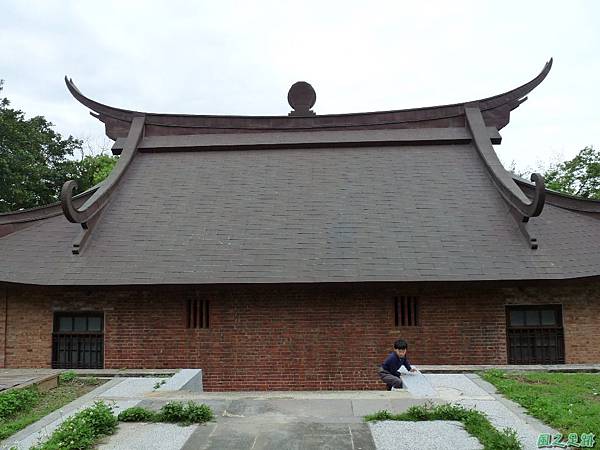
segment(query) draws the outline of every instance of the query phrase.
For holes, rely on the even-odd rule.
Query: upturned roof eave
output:
[[[118,108],[100,103],[84,95],[69,78],[65,77],[67,88],[78,101],[93,111],[93,115],[106,124],[109,137],[114,138],[115,133],[108,129],[116,125],[110,121],[130,123],[134,117],[144,115],[146,119],[146,124],[162,127],[180,127],[190,129],[243,129],[251,131],[266,130],[304,130],[308,129],[377,126],[383,127],[400,123],[438,121],[464,115],[464,106],[468,104],[477,104],[486,117],[486,123],[500,129],[508,123],[508,113],[520,105],[529,93],[543,81],[551,69],[553,59],[550,59],[536,77],[521,86],[498,95],[472,101],[428,107],[369,112],[334,114],[326,114],[306,117],[225,115],[199,115],[143,112]]]

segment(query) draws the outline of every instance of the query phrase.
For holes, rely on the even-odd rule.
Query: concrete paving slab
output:
[[[470,398],[486,400],[491,400],[492,398],[487,392],[476,384],[463,374],[426,374],[425,376],[430,382],[438,394],[438,398],[449,401],[456,400],[462,398]]]
[[[231,400],[226,408],[227,413],[235,416],[244,417],[261,415],[278,412],[277,408],[270,401],[262,400]]]
[[[350,399],[325,399],[303,400],[299,399],[295,400],[275,399],[269,402],[274,411],[283,414],[298,417],[317,417],[321,418],[328,417],[353,417],[352,404]]]
[[[164,379],[162,378],[147,377],[149,378],[123,378],[120,383],[103,393],[101,397],[104,398],[113,398],[142,397],[146,394],[154,391],[154,387],[156,384]]]
[[[349,432],[353,446],[352,448],[355,450],[374,450],[376,449],[374,441],[368,424],[363,422],[362,423],[352,424],[348,424]]]
[[[344,424],[328,424],[309,422],[293,422],[279,427],[276,429],[270,429],[263,427],[258,434],[253,448],[264,450],[295,449],[329,449],[352,450],[352,438],[348,425]]]
[[[351,400],[353,415],[357,417],[363,417],[366,415],[374,413],[381,410],[386,410],[390,411],[392,408],[391,399],[358,399],[356,400]]]
[[[468,434],[460,422],[445,421],[406,422],[398,421],[384,421],[369,424],[377,450],[453,450],[457,449],[466,450],[479,450],[484,448],[477,439]]]
[[[210,442],[210,436],[214,433],[216,428],[218,427],[218,423],[214,422],[210,422],[204,424],[198,425],[194,431],[182,447],[181,450],[202,450],[210,448],[209,446]]]
[[[175,424],[133,423],[120,423],[118,432],[104,440],[98,447],[98,449],[105,450],[129,450],[133,449],[156,450],[180,450],[196,429],[196,425],[184,427]]]

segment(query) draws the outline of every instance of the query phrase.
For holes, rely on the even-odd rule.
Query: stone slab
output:
[[[154,386],[158,383],[165,379],[161,378],[147,377],[149,378],[123,378],[120,383],[103,393],[100,397],[107,398],[128,398],[143,397],[144,395],[155,391]]]
[[[465,450],[479,450],[484,448],[477,439],[468,434],[460,422],[445,421],[404,422],[400,421],[384,421],[369,424],[377,450],[454,450],[458,449]]]
[[[464,398],[470,398],[486,400],[492,400],[491,395],[463,374],[426,374],[425,376],[431,384],[438,394],[438,397],[447,401],[452,401]]]
[[[182,448],[186,442],[196,429],[195,425],[184,427],[175,424],[135,423],[120,423],[118,433],[117,433],[103,440],[97,449],[106,450],[130,450],[134,449],[155,450],[178,450]]]
[[[184,390],[194,392],[203,392],[202,375],[202,369],[182,369],[165,381],[167,382],[156,390],[159,392]]]
[[[354,416],[352,409],[352,404],[350,399],[329,399],[323,400],[319,399],[309,400],[296,399],[292,400],[280,399],[269,400],[271,411],[297,417],[315,417],[319,418],[330,417],[350,417]]]

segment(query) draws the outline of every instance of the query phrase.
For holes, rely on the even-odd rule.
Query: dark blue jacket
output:
[[[411,370],[411,366],[409,362],[406,357],[400,358],[395,352],[391,352],[387,357],[383,363],[382,368],[387,372],[393,375],[398,376],[399,374],[398,370],[403,364],[409,372]]]

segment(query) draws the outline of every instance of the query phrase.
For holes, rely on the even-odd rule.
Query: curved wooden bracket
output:
[[[77,187],[77,183],[72,180],[65,182],[61,190],[60,197],[61,207],[66,218],[71,222],[81,224],[83,229],[88,232],[92,231],[90,225],[96,224],[97,220],[93,220],[98,214],[107,204],[119,181],[135,156],[137,148],[144,134],[144,130],[145,116],[139,116],[134,118],[122,153],[116,165],[102,185],[79,209],[74,206],[73,199],[73,190]],[[82,237],[79,237],[74,244],[78,251],[81,246]],[[83,242],[87,241],[88,235],[83,236]]]
[[[465,108],[465,112],[467,120],[467,124],[472,135],[475,146],[491,176],[492,180],[507,203],[523,216],[528,218],[539,216],[543,209],[545,201],[545,188],[542,175],[534,173],[531,179],[535,184],[535,194],[532,202],[517,185],[498,159],[491,142],[479,107],[470,106]]]
[[[557,207],[568,210],[588,213],[595,217],[600,218],[600,200],[598,199],[585,198],[546,189],[546,203],[550,204]],[[523,179],[513,174],[513,178],[516,183],[527,192],[535,191],[535,186]]]
[[[545,203],[545,187],[542,175],[535,173],[531,175],[531,180],[535,185],[535,193],[531,201],[517,185],[510,174],[506,171],[496,155],[489,137],[481,111],[477,105],[470,105],[465,107],[465,112],[467,125],[472,135],[474,144],[490,175],[493,183],[510,208],[521,231],[527,240],[530,248],[537,249],[538,245],[537,239],[529,234],[526,225],[530,218],[540,216]]]

